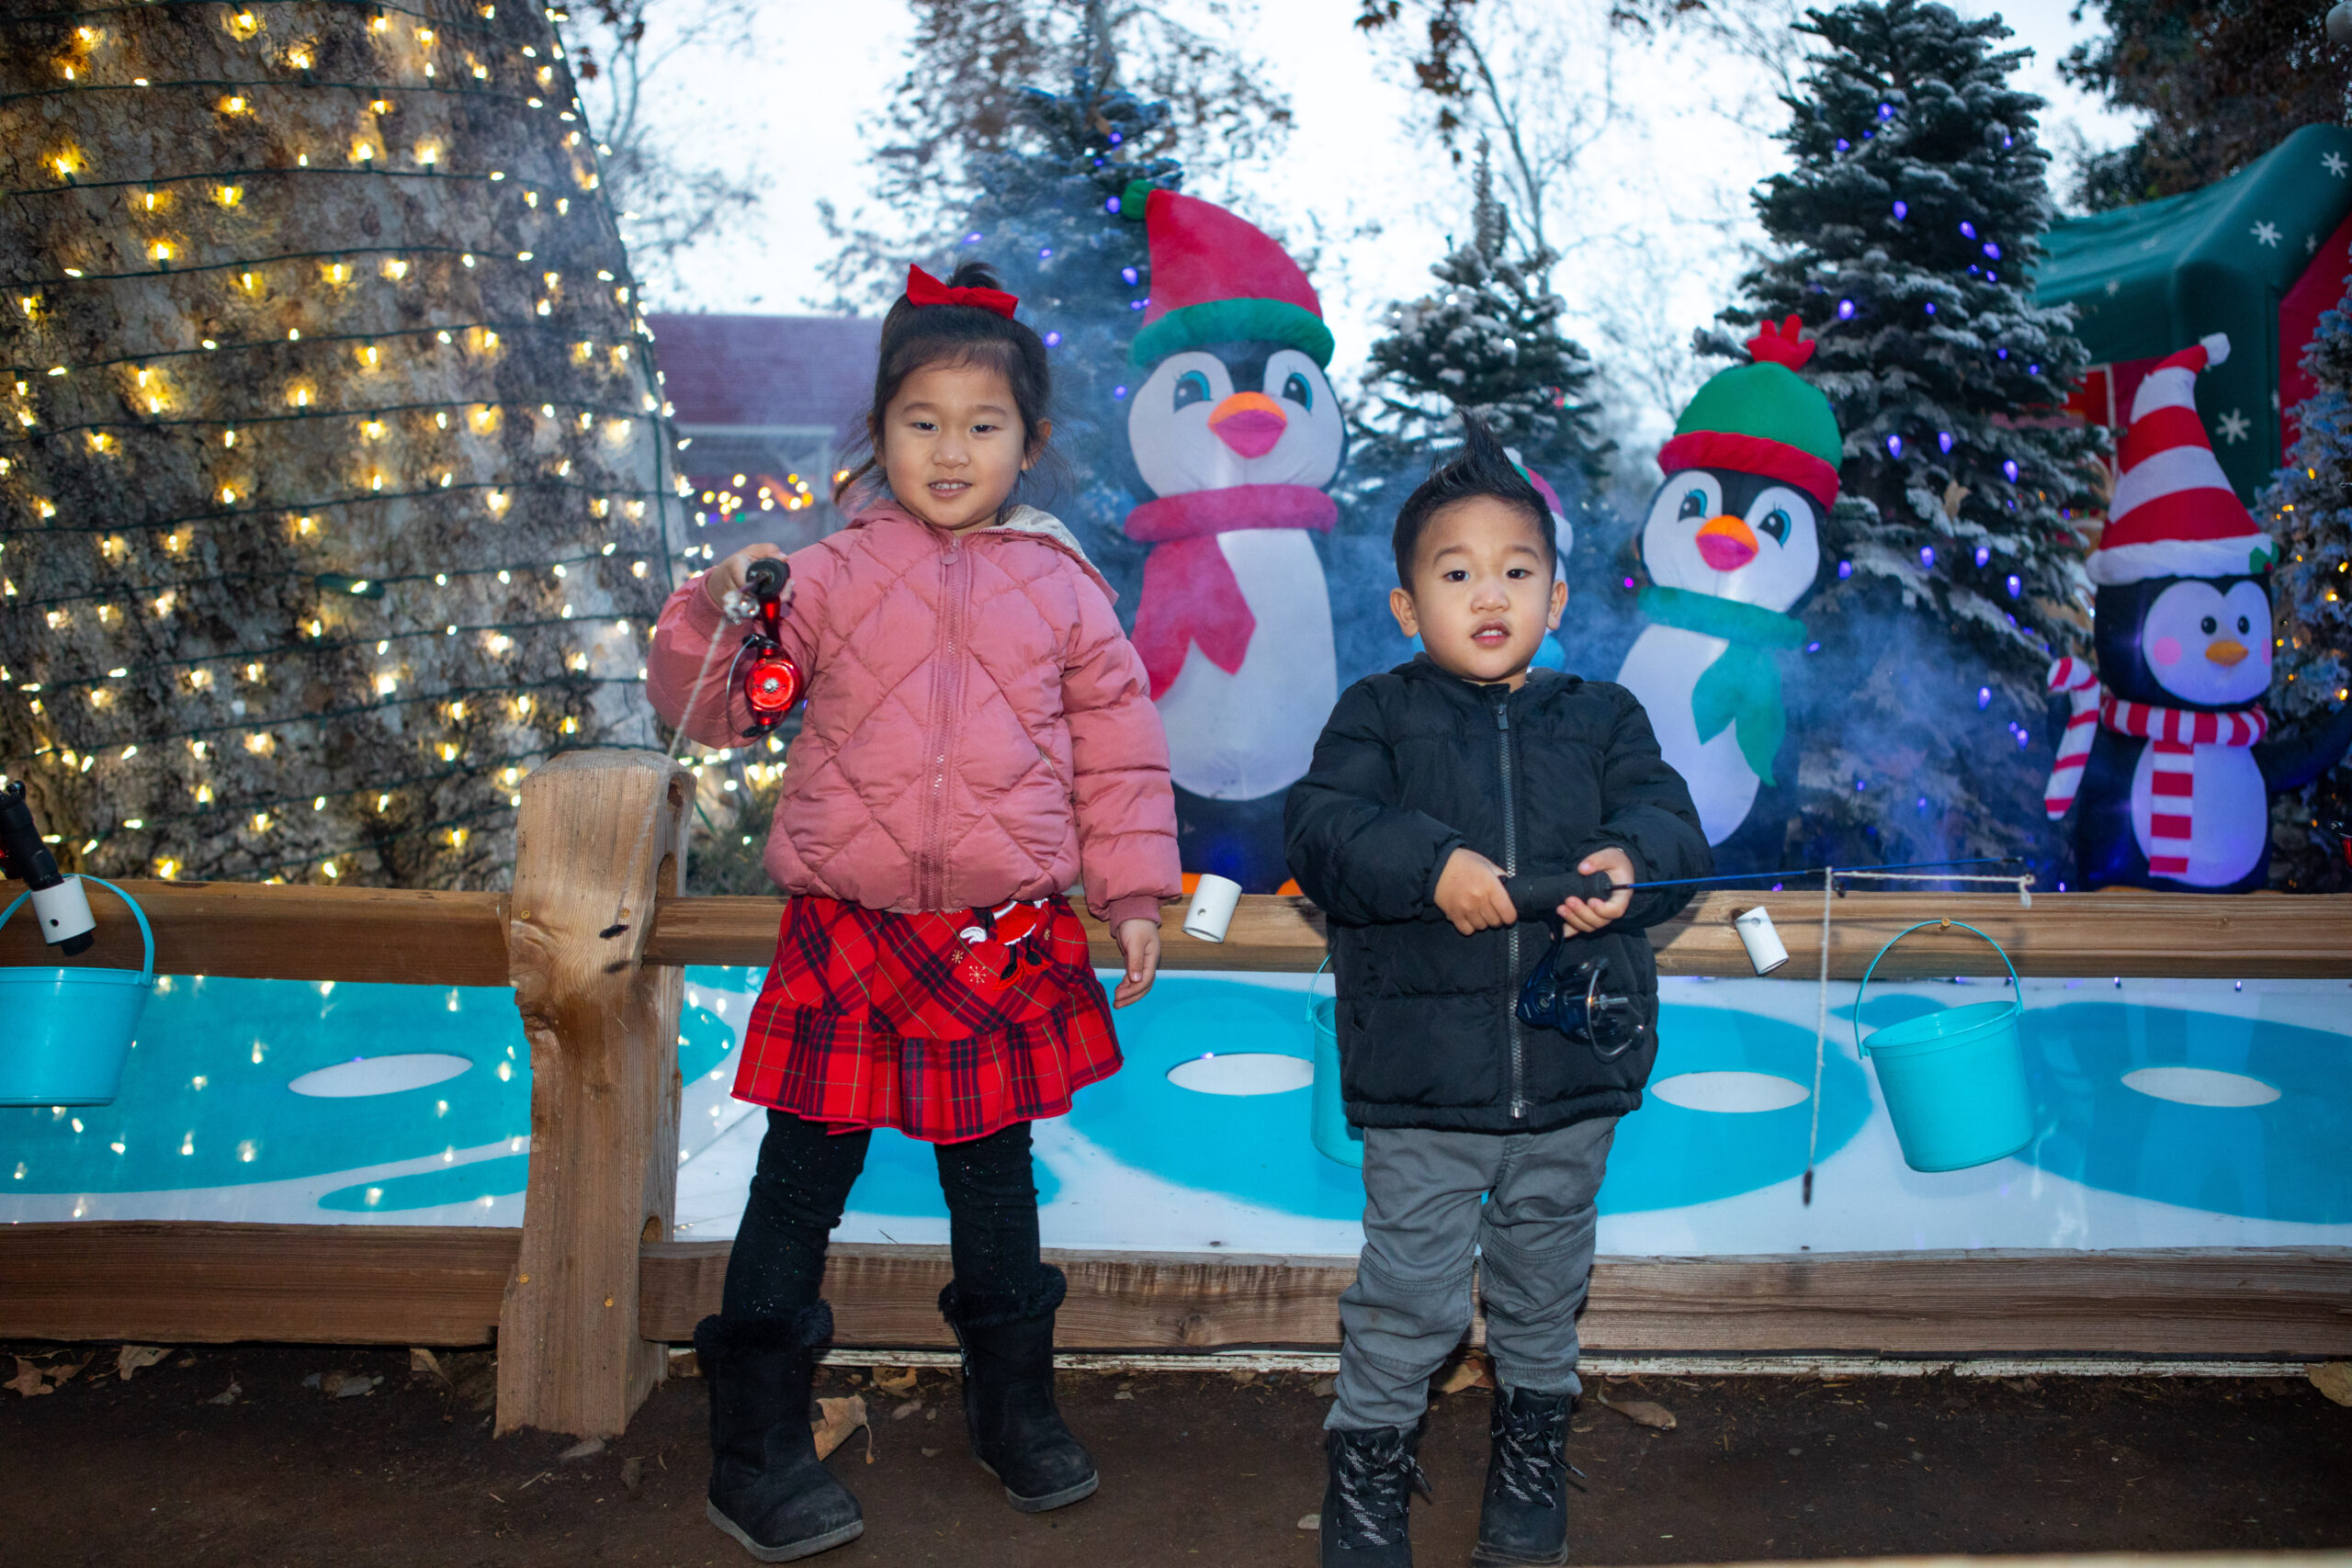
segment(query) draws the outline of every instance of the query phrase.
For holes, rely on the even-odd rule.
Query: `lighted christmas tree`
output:
[[[1807,661],[1810,712],[1798,716],[1804,821],[1792,826],[1790,852],[1873,860],[1909,851],[2032,853],[2048,847],[2035,806],[2048,755],[2040,736],[2044,677],[2053,655],[2080,648],[2086,630],[2084,518],[2098,510],[2102,433],[2063,415],[2064,398],[2087,364],[2065,311],[2035,306],[2029,280],[2052,213],[2035,121],[2042,101],[2008,83],[2023,54],[1996,48],[2010,32],[1997,18],[1966,21],[1941,5],[1890,0],[1812,12],[1805,27],[1821,39],[1782,137],[1795,166],[1759,187],[1757,208],[1780,253],[1741,280],[1747,302],[1722,316],[1736,332],[1702,333],[1702,347],[1731,355],[1754,324],[1796,315],[1818,346],[1802,373],[1829,396],[1844,435],[1841,495],[1825,535],[1823,586],[1805,614],[1819,645]]]
[[[549,11],[512,3],[413,11],[283,0],[250,7],[151,6],[14,17],[0,33],[0,135],[11,189],[0,223],[13,390],[0,460],[0,770],[23,777],[65,863],[107,874],[485,886],[504,879],[518,777],[558,750],[656,739],[640,688],[643,638],[668,585],[669,436],[639,309]]]
[[[2299,434],[2286,462],[2258,501],[2255,513],[2284,547],[2273,578],[2275,672],[2267,705],[2280,731],[2308,730],[2324,723],[2352,694],[2352,297],[2324,314],[2301,360],[2317,390],[2293,411]],[[2272,798],[2273,882],[2301,891],[2338,892],[2352,887],[2352,873],[2331,825],[2343,823],[2350,799],[2341,779]]]

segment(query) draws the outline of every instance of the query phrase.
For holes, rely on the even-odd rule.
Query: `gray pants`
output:
[[[1583,1299],[1594,1254],[1597,1193],[1617,1122],[1607,1117],[1532,1135],[1372,1128],[1364,1129],[1365,1243],[1356,1280],[1340,1298],[1344,1340],[1329,1428],[1357,1430],[1413,1425],[1426,1410],[1428,1381],[1458,1344],[1471,1323],[1474,1260],[1487,1314],[1487,1347],[1502,1386],[1554,1393],[1579,1392],[1576,1313]]]

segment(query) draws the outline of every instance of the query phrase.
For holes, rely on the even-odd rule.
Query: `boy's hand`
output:
[[[1625,851],[1612,846],[1598,851],[1584,859],[1576,869],[1581,874],[1606,873],[1618,888],[1607,900],[1593,900],[1577,897],[1567,897],[1556,911],[1566,925],[1582,933],[1595,932],[1625,914],[1632,896],[1625,886],[1635,880],[1634,869]]]
[[[786,559],[786,552],[773,543],[756,542],[722,559],[705,575],[704,589],[711,603],[723,612],[727,609],[729,599],[742,590],[748,567],[752,560],[760,558]],[[782,602],[789,604],[793,585],[787,580],[783,592]]]
[[[1453,926],[1464,935],[1513,924],[1517,919],[1517,909],[1498,866],[1487,858],[1464,847],[1455,848],[1442,872],[1433,899]]]
[[[1152,987],[1160,953],[1160,931],[1158,922],[1143,919],[1133,919],[1120,922],[1114,936],[1125,960],[1125,975],[1114,992],[1114,1008],[1124,1008],[1143,998]]]

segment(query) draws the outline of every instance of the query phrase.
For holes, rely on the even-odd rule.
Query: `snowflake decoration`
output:
[[[2267,247],[2276,247],[2280,240],[2280,231],[2275,224],[2266,220],[2257,222],[2251,231],[2253,236],[2261,244]]]
[[[2233,445],[2247,439],[2251,432],[2250,421],[2238,410],[2233,409],[2221,416],[2218,422],[2218,431],[2223,439]]]
[[[2347,170],[2347,161],[2341,153],[2331,152],[2323,158],[2323,164],[2331,175],[2339,178],[2346,177]]]
[[[2120,293],[2120,279],[2109,278],[2105,285],[2105,290],[2108,295],[2114,296]]]

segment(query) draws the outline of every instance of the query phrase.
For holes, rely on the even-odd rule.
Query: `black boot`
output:
[[[1477,1542],[1472,1560],[1476,1568],[1562,1564],[1567,1562],[1566,1430],[1578,1401],[1572,1394],[1544,1395],[1524,1389],[1504,1390],[1495,1389],[1490,1424],[1490,1455]]]
[[[707,1504],[707,1517],[762,1562],[779,1562],[807,1557],[854,1540],[864,1530],[861,1506],[816,1458],[808,1413],[816,1350],[832,1336],[831,1308],[822,1301],[786,1318],[706,1317],[698,1325],[694,1343],[709,1386],[712,1468]]]
[[[1329,1430],[1326,1435],[1328,1479],[1319,1521],[1321,1568],[1412,1568],[1408,1512],[1410,1491],[1431,1495],[1417,1459],[1419,1430],[1417,1426],[1358,1430]]]
[[[942,1291],[939,1308],[956,1337],[962,1353],[964,1405],[973,1451],[980,1463],[1003,1483],[1008,1500],[1019,1510],[1035,1513],[1057,1508],[1091,1495],[1100,1483],[1094,1462],[1065,1425],[1055,1404],[1053,1356],[1054,1317],[1066,1292],[1066,1278],[1059,1269],[1046,1265],[1043,1284],[1027,1297],[965,1295],[953,1281]]]

